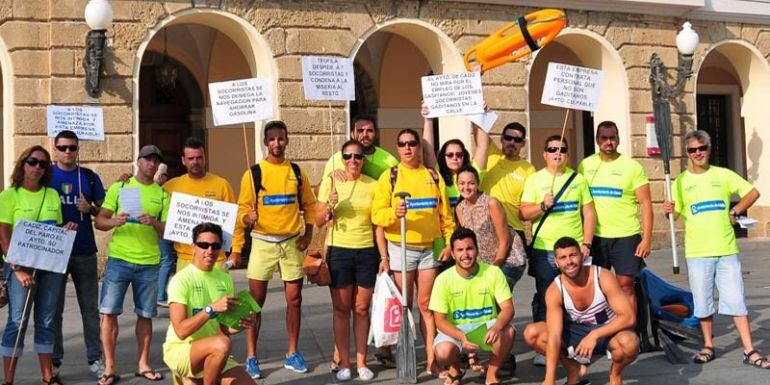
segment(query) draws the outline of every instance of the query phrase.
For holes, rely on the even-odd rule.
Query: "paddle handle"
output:
[[[401,244],[401,281],[402,301],[402,305],[405,309],[408,305],[407,296],[407,279],[406,262],[407,264],[406,255],[406,220],[405,216],[400,218]],[[406,318],[406,312],[401,316]],[[402,322],[406,322],[406,320],[402,318]]]
[[[673,264],[672,266],[673,274],[678,275],[680,272],[678,258],[678,254],[677,247],[675,226],[674,219],[674,215],[673,213],[667,217],[669,217],[669,226],[672,249],[672,259]],[[672,201],[671,180],[670,173],[665,173],[665,183],[666,197],[668,201]]]

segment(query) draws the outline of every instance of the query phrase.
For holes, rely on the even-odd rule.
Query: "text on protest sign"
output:
[[[273,118],[273,97],[269,83],[266,78],[250,78],[240,80],[210,83],[209,90],[212,115],[214,125],[218,126],[251,122]]]
[[[223,231],[223,250],[227,251],[231,248],[238,208],[237,204],[214,200],[181,193],[172,193],[169,210],[164,233],[164,239],[185,244],[192,244],[192,229],[200,223],[209,222],[220,225]]]
[[[541,100],[543,104],[572,109],[595,112],[598,108],[603,84],[603,71],[595,69],[551,62],[549,64]]]
[[[101,107],[63,106],[57,106],[49,105],[46,109],[48,137],[54,137],[60,132],[66,130],[72,131],[77,135],[79,140],[87,140],[104,141],[104,130],[103,111]]]
[[[24,220],[20,220],[14,227],[6,260],[11,264],[60,273],[66,273],[70,255],[77,232],[59,227],[42,223]]]
[[[313,56],[303,56],[302,61],[304,96],[308,100],[333,100],[342,101],[355,100],[355,80],[353,66],[353,60],[348,58]]]
[[[427,76],[421,77],[423,98],[429,110],[429,118],[455,115],[478,114],[483,113],[483,93],[480,74],[479,72],[462,73]]]

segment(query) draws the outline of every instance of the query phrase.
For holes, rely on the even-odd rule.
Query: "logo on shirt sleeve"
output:
[[[277,195],[267,195],[263,196],[263,206],[276,206],[294,204],[296,199],[296,195],[292,194],[281,194]]]
[[[622,189],[602,186],[596,186],[594,187],[590,187],[590,192],[593,198],[594,197],[622,198]]]
[[[714,200],[710,201],[706,201],[691,205],[690,209],[692,214],[696,215],[703,212],[714,211],[722,211],[726,209],[726,203],[722,200]]]
[[[565,201],[563,202],[559,202],[554,205],[552,209],[552,212],[562,212],[577,211],[578,209],[578,201]]]
[[[407,201],[407,209],[410,210],[429,209],[433,209],[437,208],[437,202],[438,202],[437,198],[409,198]]]

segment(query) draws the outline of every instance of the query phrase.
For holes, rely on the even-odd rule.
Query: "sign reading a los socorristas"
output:
[[[14,227],[6,261],[15,265],[64,274],[67,270],[70,255],[77,232],[53,225],[25,220],[20,220]]]
[[[61,106],[49,105],[46,109],[47,125],[48,137],[54,137],[60,132],[66,130],[72,131],[77,135],[79,140],[105,141],[104,128],[103,111],[101,107],[67,106]]]
[[[273,97],[269,81],[265,78],[251,78],[245,79],[213,83],[209,83],[209,89],[211,108],[214,126],[218,126],[253,122],[273,118]]]
[[[423,99],[429,110],[428,118],[457,115],[480,114],[484,112],[484,103],[480,72],[461,73],[427,76],[421,77]]]
[[[355,100],[355,79],[353,65],[353,60],[348,58],[315,56],[303,56],[302,61],[304,96],[308,100],[321,100],[350,101]]]
[[[182,193],[172,193],[169,210],[164,233],[164,239],[185,244],[192,244],[192,228],[201,223],[208,222],[220,225],[223,231],[223,251],[230,251],[238,208],[237,204],[209,199]]]
[[[595,69],[552,62],[549,63],[542,95],[541,102],[543,104],[572,109],[595,112],[598,108],[602,90],[604,76],[602,71]]]

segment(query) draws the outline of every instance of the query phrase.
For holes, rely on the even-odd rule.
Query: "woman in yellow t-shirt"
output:
[[[7,263],[3,272],[7,281],[7,292],[9,301],[7,322],[3,334],[0,350],[6,363],[5,372],[5,383],[13,383],[16,366],[23,351],[25,330],[20,325],[26,325],[34,306],[35,311],[34,344],[39,357],[43,383],[50,384],[61,384],[60,380],[52,374],[52,357],[55,335],[53,321],[58,299],[58,290],[62,285],[65,278],[63,274]],[[49,153],[41,146],[37,145],[24,150],[17,160],[11,176],[11,186],[0,194],[0,247],[2,254],[7,255],[13,229],[20,220],[44,223],[51,225],[59,225],[62,221],[61,204],[58,192],[47,186],[52,177],[53,171]],[[77,226],[70,221],[64,227],[69,230],[74,230]],[[17,358],[8,365],[10,358],[15,354]],[[23,321],[22,316],[26,305],[26,312]],[[18,349],[14,348],[18,340]]]
[[[386,255],[387,248],[382,230],[377,231],[376,248],[374,226],[371,219],[371,208],[377,181],[361,173],[365,157],[363,145],[355,140],[348,140],[342,147],[342,160],[344,164],[345,179],[340,182],[326,177],[320,184],[315,224],[328,227],[326,240],[327,250],[327,260],[331,274],[331,294],[333,306],[333,323],[335,346],[339,361],[334,362],[337,381],[346,381],[351,379],[351,364],[349,354],[350,338],[349,323],[351,311],[353,314],[358,378],[368,381],[375,375],[366,365],[367,342],[369,327],[369,308],[378,271],[388,271],[388,260],[379,258],[379,255]]]

